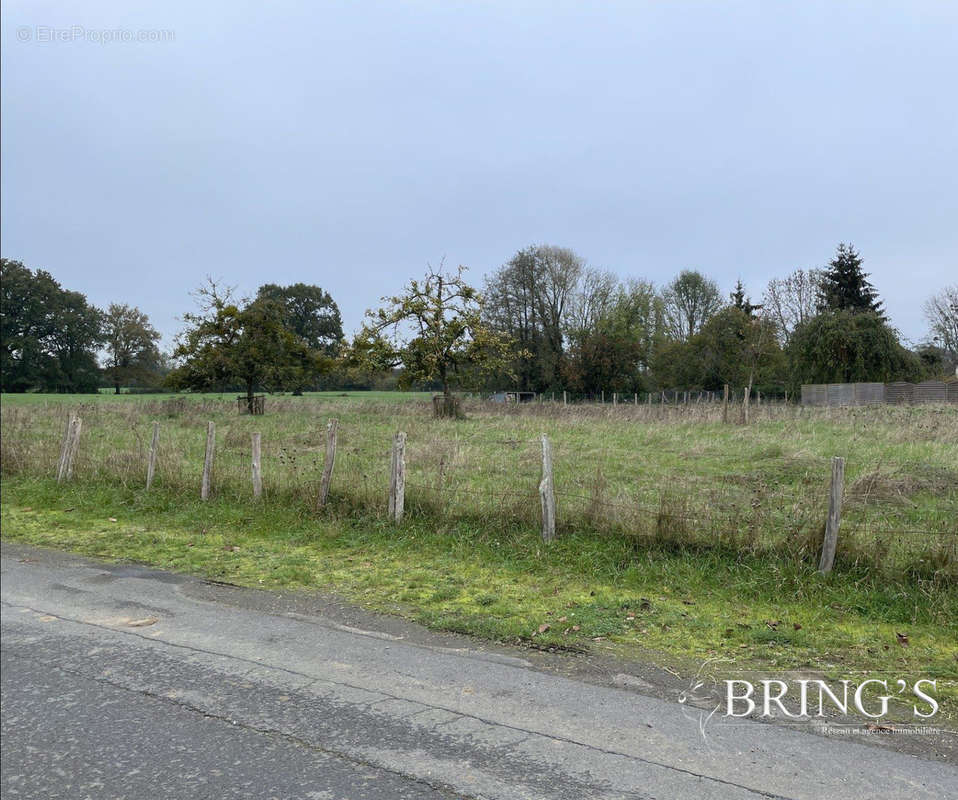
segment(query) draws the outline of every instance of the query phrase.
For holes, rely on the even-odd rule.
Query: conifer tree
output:
[[[835,256],[824,272],[818,296],[818,312],[849,310],[855,312],[874,312],[884,319],[884,313],[876,291],[867,279],[869,275],[862,270],[863,259],[851,244],[840,243]]]

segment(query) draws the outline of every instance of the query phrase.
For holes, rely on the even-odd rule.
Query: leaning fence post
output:
[[[542,476],[539,487],[542,511],[542,538],[544,542],[551,542],[555,537],[556,512],[553,473],[552,454],[551,443],[546,435],[542,434],[541,438],[542,448]]]
[[[253,496],[257,499],[261,497],[262,493],[261,454],[261,433],[254,431],[251,435],[251,473],[253,492]]]
[[[388,512],[393,521],[398,523],[402,521],[404,510],[405,464],[404,456],[406,437],[405,432],[397,432],[394,438],[392,454],[389,502]]]
[[[321,480],[320,491],[317,500],[316,507],[318,509],[326,505],[328,498],[335,459],[337,443],[338,419],[330,419],[327,424],[327,435],[324,467]]]
[[[832,460],[832,470],[829,500],[829,506],[819,568],[819,572],[823,574],[830,572],[833,566],[839,529],[843,495],[845,458],[835,456]]]
[[[207,430],[206,445],[201,487],[201,499],[204,501],[208,500],[210,492],[211,476],[213,466],[215,442],[215,426],[213,422],[209,420]]]
[[[159,422],[154,420],[151,441],[148,459],[148,465],[146,483],[146,490],[149,490],[154,478],[158,446],[159,430]]]

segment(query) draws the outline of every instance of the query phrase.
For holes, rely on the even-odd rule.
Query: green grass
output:
[[[729,669],[854,679],[864,677],[940,678],[939,699],[949,715],[958,699],[958,594],[950,587],[932,582],[895,581],[863,569],[820,577],[809,564],[777,564],[761,558],[705,552],[693,557],[665,546],[636,548],[630,540],[572,532],[545,548],[534,530],[517,526],[485,526],[414,518],[397,527],[374,515],[343,519],[292,508],[238,506],[224,498],[205,504],[162,491],[151,493],[101,485],[58,487],[51,479],[15,478],[2,482],[3,538],[113,559],[132,560],[223,581],[264,588],[331,591],[369,608],[409,617],[429,626],[497,640],[580,651],[599,650],[688,672],[707,659],[729,659]],[[909,636],[909,647],[897,644],[898,631]]]
[[[268,398],[265,417],[238,415],[233,398],[122,396],[115,402],[60,397],[48,402],[2,399],[3,538],[112,558],[129,559],[255,587],[333,591],[368,607],[407,616],[434,627],[542,647],[609,650],[684,671],[710,658],[729,659],[730,669],[793,670],[829,677],[938,677],[949,709],[958,697],[958,558],[958,409],[943,407],[814,411],[768,406],[755,410],[753,425],[722,424],[717,407],[683,409],[537,406],[514,408],[466,402],[466,421],[433,421],[427,394],[383,397],[329,395]],[[816,575],[832,454],[847,457],[845,506],[834,574]],[[560,538],[548,547],[538,537],[541,432],[553,441]],[[398,527],[385,521],[390,445],[396,430],[407,432],[407,520]],[[84,421],[74,480],[60,487],[52,480],[66,417],[72,408]],[[339,444],[329,507],[319,514],[312,511],[323,461],[326,420],[339,419]],[[198,501],[207,419],[216,422],[217,442],[212,501]],[[264,497],[256,503],[250,492],[249,434],[262,432]],[[160,424],[160,456],[154,489],[144,492],[146,453],[154,420]]]

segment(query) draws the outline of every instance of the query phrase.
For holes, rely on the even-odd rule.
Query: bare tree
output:
[[[929,334],[930,341],[943,350],[952,363],[958,362],[958,284],[945,287],[926,301],[923,306],[923,310],[930,329]]]
[[[541,391],[558,382],[564,352],[564,328],[585,268],[583,259],[569,249],[547,245],[538,245],[519,250],[512,259],[487,278],[484,294],[484,321],[493,329],[508,335],[527,356],[514,367],[522,388]]]
[[[770,281],[763,296],[764,311],[775,323],[778,329],[780,339],[783,344],[787,343],[796,327],[810,319],[817,314],[816,305],[823,272],[818,269],[798,269],[784,278],[777,278]]]
[[[689,339],[701,329],[702,325],[721,309],[723,302],[717,284],[697,271],[684,270],[663,290],[662,299],[664,304],[665,322],[670,334],[676,339],[685,340]]]
[[[619,280],[615,274],[610,271],[587,268],[583,270],[579,285],[568,307],[568,312],[564,327],[570,332],[595,330],[601,319],[605,317],[615,302],[616,294],[619,289]]]

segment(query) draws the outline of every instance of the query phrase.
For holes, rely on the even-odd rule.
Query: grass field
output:
[[[410,616],[433,626],[545,647],[637,653],[678,669],[708,658],[725,658],[738,669],[788,669],[837,677],[880,674],[940,678],[944,697],[958,697],[958,583],[955,578],[958,507],[958,411],[952,408],[880,408],[825,412],[764,406],[749,427],[721,423],[717,406],[684,409],[532,406],[516,408],[468,403],[466,421],[433,421],[425,395],[383,398],[329,395],[268,398],[265,417],[238,416],[234,398],[130,396],[128,403],[82,398],[2,397],[3,536],[113,558],[132,559],[253,586],[332,590],[370,607]],[[832,454],[847,457],[846,505],[834,574],[815,575]],[[548,548],[538,539],[540,442],[544,432],[554,443],[559,539]],[[398,527],[385,519],[390,443],[397,429],[407,432],[407,520]],[[74,408],[84,420],[74,481],[60,487],[52,480],[66,416]],[[312,511],[323,459],[326,420],[339,419],[339,446],[329,508]],[[207,419],[217,423],[217,451],[211,502],[198,500]],[[250,432],[263,433],[264,499],[257,503],[250,497]],[[146,452],[153,420],[160,421],[160,461],[154,489],[144,493]]]

